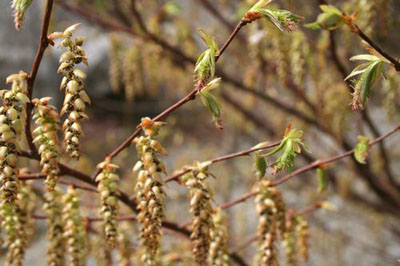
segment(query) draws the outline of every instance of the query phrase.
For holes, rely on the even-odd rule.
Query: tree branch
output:
[[[48,37],[47,39],[49,25],[52,11],[53,4],[53,0],[47,0],[41,31],[39,46],[34,60],[32,68],[27,81],[27,92],[29,99],[32,99],[34,85],[39,68],[45,51],[49,44]],[[29,102],[26,106],[26,111],[27,115],[25,125],[25,132],[27,140],[31,153],[37,154],[36,148],[33,142],[32,132],[30,127],[32,114],[33,104]]]
[[[277,180],[271,182],[271,186],[277,186],[282,184],[286,182],[294,177],[298,175],[319,167],[342,159],[350,156],[354,154],[354,148],[342,154],[325,159],[316,161],[303,167],[298,169],[287,175]],[[218,206],[222,209],[226,209],[236,205],[243,202],[257,194],[256,192],[249,192],[237,199],[225,203]],[[400,130],[400,125],[395,128],[384,135],[377,138],[370,143],[369,146],[372,146],[384,140]]]

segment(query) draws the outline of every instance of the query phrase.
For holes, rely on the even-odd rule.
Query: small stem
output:
[[[356,34],[366,42],[372,47],[380,54],[392,63],[394,67],[397,72],[400,72],[400,62],[391,56],[386,52],[378,45],[372,40],[356,25],[355,26],[357,30]]]
[[[209,160],[210,162],[211,160],[212,164],[220,162],[229,160],[235,158],[249,155],[254,152],[263,150],[279,146],[280,142],[277,142],[270,144],[260,147],[253,148],[234,153],[226,155]],[[167,183],[172,181],[176,181],[183,175],[189,172],[191,170],[183,170],[171,176],[166,178],[164,181]]]
[[[318,160],[310,164],[296,170],[290,174],[283,177],[275,181],[272,181],[271,186],[277,186],[282,184],[286,182],[295,176],[308,171],[329,163],[335,162],[354,154],[354,148],[342,154],[335,156],[322,160]],[[249,192],[244,195],[236,200],[230,201],[218,206],[222,209],[226,209],[245,201],[250,198],[256,195],[256,192]],[[377,138],[370,143],[369,146],[372,146],[380,142],[389,137],[395,133],[400,129],[400,125],[383,135]]]
[[[42,25],[40,41],[39,45],[33,64],[32,69],[28,78],[27,82],[27,86],[28,96],[31,101],[32,98],[34,85],[41,62],[45,51],[49,44],[48,38],[47,38],[53,4],[53,0],[48,0],[45,9],[45,13]],[[38,153],[34,144],[31,129],[31,123],[33,104],[31,103],[27,103],[26,108],[27,117],[26,118],[25,128],[25,132],[27,140],[31,153],[36,154]]]

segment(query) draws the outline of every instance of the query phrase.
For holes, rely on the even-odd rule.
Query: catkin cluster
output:
[[[309,48],[308,43],[305,37],[304,33],[300,32],[301,31],[297,31],[291,34],[291,42],[289,51],[290,57],[289,56],[291,72],[293,76],[293,81],[298,87],[303,88],[304,86],[304,81],[307,69],[306,68],[306,60],[309,52]]]
[[[116,217],[118,213],[119,208],[118,201],[118,197],[120,193],[118,184],[119,176],[115,173],[118,168],[118,166],[107,161],[100,163],[97,167],[103,171],[96,177],[96,182],[98,182],[98,189],[101,199],[101,207],[100,214],[103,218],[103,223],[104,233],[108,247],[112,248],[116,247],[118,230],[117,231],[118,223]]]
[[[31,100],[35,105],[33,118],[37,126],[33,133],[35,137],[33,141],[38,147],[38,151],[41,157],[40,164],[42,167],[42,172],[47,175],[45,183],[48,191],[53,191],[58,181],[59,169],[58,165],[59,153],[59,142],[57,134],[59,127],[59,116],[54,106],[47,104],[51,97],[46,97],[44,98]]]
[[[278,227],[280,228],[284,226],[284,214],[282,222],[282,213],[285,213],[283,206],[283,201],[281,201],[281,194],[279,190],[270,186],[270,180],[261,180],[256,185],[254,190],[257,194],[255,198],[256,208],[259,218],[259,222],[257,230],[259,251],[258,252],[258,260],[257,265],[279,265],[278,258],[278,250],[275,243],[277,236],[276,232]]]
[[[297,254],[297,242],[296,244],[297,239],[297,235],[295,229],[295,223],[292,215],[290,218],[288,214],[288,216],[286,222],[286,231],[283,235],[282,244],[285,250],[286,256],[287,265],[291,266],[295,266],[298,265]]]
[[[214,266],[229,266],[228,241],[228,232],[226,223],[226,215],[222,213],[221,209],[217,209],[213,215],[213,219],[214,227],[211,232],[211,239],[209,255],[209,265]]]
[[[60,61],[61,63],[57,71],[65,76],[64,77],[61,83],[60,89],[65,91],[65,97],[61,113],[62,116],[65,112],[68,116],[63,124],[64,140],[67,153],[73,158],[79,158],[80,155],[79,150],[80,140],[82,133],[81,122],[89,118],[88,117],[85,112],[86,106],[90,104],[90,99],[84,89],[84,82],[86,75],[82,70],[76,67],[77,64],[83,63],[87,65],[87,58],[82,46],[85,39],[84,37],[78,37],[73,40],[71,35],[78,25],[77,24],[66,29],[61,35],[64,39],[59,46],[67,50],[61,56]]]
[[[118,236],[118,258],[117,256],[118,261],[118,265],[123,266],[130,266],[134,264],[132,264],[132,260],[131,258],[134,253],[134,251],[132,247],[131,237],[130,236],[131,234],[128,228],[129,224],[125,223],[121,225],[121,229]]]
[[[302,257],[304,261],[308,261],[309,253],[309,242],[308,244],[309,238],[309,226],[307,220],[306,220],[301,216],[297,216],[296,219],[296,224],[295,228],[297,235],[297,243],[300,256]]]
[[[109,67],[109,74],[110,84],[113,91],[116,94],[120,93],[121,88],[123,88],[126,100],[133,101],[135,97],[143,95],[144,91],[143,88],[146,82],[156,82],[157,80],[150,77],[146,78],[145,74],[151,75],[155,72],[157,73],[161,71],[154,71],[154,69],[159,68],[159,65],[153,66],[152,71],[145,71],[149,67],[143,63],[148,62],[155,54],[148,51],[152,47],[148,45],[144,46],[138,43],[128,49],[123,47],[120,36],[112,34],[114,35],[110,35],[110,43],[109,58],[110,62]],[[157,88],[157,84],[150,84],[151,91]],[[142,60],[144,56],[147,60]],[[158,65],[161,61],[156,61]]]
[[[208,168],[209,163],[202,163],[196,162],[194,166],[190,167],[190,171],[183,176],[182,175],[182,180],[189,189],[190,191],[190,212],[193,218],[192,225],[192,232],[190,237],[192,244],[192,248],[195,260],[199,265],[207,265],[207,260],[209,252],[211,240],[211,232],[214,227],[212,216],[213,211],[211,203],[213,199],[213,194],[206,180],[209,175]]]
[[[93,252],[94,250],[94,256],[96,260],[98,266],[111,266],[113,265],[112,256],[112,249],[109,248],[109,245],[107,240],[104,236],[104,234],[100,235],[102,236],[98,236],[95,240],[94,247]]]
[[[377,8],[379,5],[378,1],[360,0],[359,4],[360,12],[360,16],[359,21],[358,19],[361,28],[363,29],[364,33],[370,36],[373,34],[375,29],[377,20],[376,16],[377,12]]]
[[[19,189],[19,184],[17,176],[18,173],[17,158],[18,147],[17,142],[21,135],[26,116],[25,106],[29,99],[26,94],[27,92],[27,86],[26,82],[27,74],[21,71],[19,74],[13,74],[7,78],[7,83],[12,83],[12,90],[0,90],[0,96],[2,103],[0,110],[0,186],[0,214],[2,218],[2,226],[5,230],[8,246],[18,239],[19,226],[20,226],[17,210],[17,197]]]
[[[161,175],[166,173],[164,164],[158,155],[166,155],[166,151],[157,140],[152,139],[150,136],[142,136],[134,139],[140,159],[134,168],[134,171],[139,170],[137,183],[135,188],[137,196],[138,208],[140,212],[137,218],[141,225],[139,236],[145,249],[141,259],[145,265],[155,265],[157,264],[160,247],[162,218],[164,218],[164,201],[165,193],[163,189],[164,182]]]
[[[14,241],[10,243],[5,265],[16,266],[22,266],[23,261],[26,249],[31,240],[34,233],[35,219],[33,218],[33,214],[36,206],[35,202],[36,202],[35,196],[32,190],[28,184],[22,184],[17,195],[16,221],[14,221],[18,226]]]
[[[66,239],[67,247],[67,251],[69,255],[70,266],[81,266],[86,264],[85,258],[86,254],[86,231],[83,222],[82,218],[79,211],[79,200],[75,190],[73,187],[69,187],[67,192],[63,198],[63,216],[62,216],[64,227],[64,236]]]
[[[65,263],[65,240],[63,234],[65,225],[63,219],[63,208],[62,195],[57,189],[53,189],[55,190],[50,191],[45,194],[46,202],[43,206],[43,209],[47,216],[48,225],[47,234],[48,244],[46,253],[47,255],[47,265],[52,266],[63,266]]]
[[[288,81],[288,79],[290,68],[290,63],[288,57],[288,48],[287,37],[283,35],[279,35],[281,36],[274,36],[272,39],[273,56],[276,63],[277,70],[277,74],[279,81],[282,85],[286,85]]]

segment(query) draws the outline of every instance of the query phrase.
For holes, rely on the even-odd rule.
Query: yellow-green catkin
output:
[[[14,21],[15,27],[18,31],[22,26],[25,13],[33,1],[34,0],[13,0],[12,3],[12,7],[14,10]]]
[[[43,205],[43,209],[47,216],[48,227],[47,231],[47,235],[48,243],[46,252],[47,256],[47,266],[61,266],[65,265],[65,250],[66,252],[65,240],[63,234],[65,225],[63,219],[63,208],[62,195],[60,191],[56,189],[49,191],[45,194],[46,203]]]
[[[286,257],[287,265],[291,266],[295,266],[298,265],[297,254],[297,235],[295,229],[295,222],[293,218],[293,216],[288,214],[288,216],[286,222],[286,230],[284,234],[283,235],[282,244],[284,248],[286,255]]]
[[[45,183],[48,191],[53,191],[57,183],[59,176],[59,169],[58,165],[59,155],[59,140],[56,132],[59,130],[59,116],[54,106],[47,104],[51,100],[50,96],[45,98],[32,100],[35,106],[33,119],[35,119],[36,127],[33,133],[35,137],[33,141],[37,146],[41,158],[40,163],[42,167],[42,173],[47,175]]]
[[[119,266],[129,266],[133,265],[132,259],[135,252],[134,251],[131,239],[131,235],[128,222],[121,225],[121,228],[118,237],[118,254],[117,258]]]
[[[137,219],[141,226],[139,236],[141,242],[144,249],[141,259],[144,265],[158,265],[162,233],[161,231],[162,221],[164,217],[164,201],[165,193],[163,189],[164,182],[161,175],[166,174],[164,163],[159,157],[161,155],[166,155],[166,151],[157,140],[154,140],[150,135],[135,138],[134,140],[140,159],[134,167],[134,171],[139,170],[137,183],[135,187],[136,197],[138,204],[139,213]]]
[[[133,101],[136,96],[143,94],[143,77],[141,56],[138,48],[136,46],[131,48],[124,52],[124,55],[122,63],[123,67],[123,80],[125,92],[125,97],[127,101]]]
[[[305,86],[304,82],[306,74],[306,59],[308,55],[309,51],[309,46],[304,34],[300,31],[292,32],[290,48],[289,52],[290,56],[289,58],[291,71],[293,78],[294,83],[300,88],[304,88]]]
[[[69,265],[74,266],[79,266],[86,265],[86,243],[87,241],[86,236],[86,232],[82,217],[81,217],[79,209],[79,200],[75,190],[73,187],[69,187],[67,192],[63,198],[63,216],[62,216],[64,227],[64,236],[66,240],[67,245],[66,245],[69,258]]]
[[[259,217],[259,221],[257,229],[258,240],[258,244],[257,265],[268,265],[275,266],[279,265],[278,258],[278,250],[275,243],[277,237],[276,233],[277,225],[277,217],[278,209],[276,204],[273,199],[273,194],[274,192],[270,186],[270,180],[261,180],[255,186],[254,190],[257,194],[255,198],[256,207],[257,213]]]
[[[190,237],[192,244],[192,249],[195,260],[199,265],[207,265],[207,259],[209,254],[211,239],[211,232],[214,228],[212,216],[213,211],[211,203],[213,199],[213,193],[206,180],[210,175],[208,171],[208,162],[205,163],[195,162],[194,166],[190,167],[190,171],[182,176],[182,180],[191,192],[189,193],[190,199],[190,212],[192,216],[192,232]]]
[[[31,188],[28,184],[22,184],[19,191],[17,195],[17,218],[15,222],[18,226],[18,230],[16,233],[16,239],[9,246],[6,260],[5,265],[16,266],[22,266],[26,248],[27,248],[31,240],[34,233],[35,221],[33,217],[34,212],[36,205],[36,199],[34,194]]]
[[[226,216],[221,209],[217,209],[213,215],[214,228],[211,231],[211,239],[209,255],[209,265],[214,266],[229,266],[228,239],[228,233]]]
[[[112,249],[109,248],[108,240],[104,237],[104,233],[103,236],[100,236],[95,239],[94,250],[95,254],[94,255],[98,266],[111,266],[113,265],[112,256]]]
[[[122,66],[120,54],[121,54],[121,41],[119,36],[114,34],[111,34],[109,38],[110,42],[109,57],[109,79],[112,91],[116,94],[120,92],[122,76],[122,71],[125,69]]]
[[[116,171],[119,167],[117,165],[113,164],[106,160],[105,162],[100,163],[97,167],[102,171],[96,178],[96,182],[98,182],[98,191],[100,195],[101,201],[101,205],[100,214],[103,218],[103,228],[107,246],[112,249],[116,246],[117,241],[118,229],[118,222],[116,218],[118,214],[119,207],[118,196],[120,195],[119,184],[119,177],[116,173]]]
[[[394,20],[393,19],[393,9],[394,11],[393,5],[393,1],[391,0],[377,0],[377,16],[379,20],[379,34],[386,37],[387,34],[389,33],[390,29],[393,25]]]
[[[80,144],[80,139],[83,133],[81,123],[88,118],[85,111],[86,107],[90,104],[90,99],[84,89],[84,81],[86,78],[86,74],[80,69],[75,66],[78,64],[83,63],[87,65],[87,58],[82,46],[85,39],[84,37],[78,37],[72,40],[72,34],[78,25],[78,23],[66,29],[62,34],[64,39],[59,46],[67,50],[61,56],[60,60],[61,64],[57,71],[65,76],[64,77],[61,83],[60,89],[65,91],[65,96],[63,106],[60,115],[67,114],[68,116],[63,124],[64,142],[66,150],[70,157],[75,158],[80,158],[79,148]]]
[[[297,240],[298,252],[305,262],[307,262],[309,257],[309,226],[307,220],[306,220],[301,216],[297,216],[296,219],[296,225],[295,229],[297,234]]]
[[[395,116],[396,110],[396,98],[397,100],[399,94],[397,90],[398,86],[399,83],[400,85],[400,79],[397,74],[393,73],[390,73],[387,78],[383,80],[382,85],[382,90],[384,94],[383,105],[386,112],[387,117],[391,122]]]
[[[19,217],[17,211],[17,196],[19,191],[18,170],[17,160],[18,146],[17,141],[21,136],[26,117],[26,112],[25,107],[29,99],[26,94],[27,92],[26,73],[21,72],[18,74],[14,74],[8,77],[6,83],[12,83],[12,88],[9,90],[0,90],[0,97],[2,100],[2,105],[0,108],[0,173],[0,215],[2,219],[2,226],[5,230],[6,240],[6,245],[9,246],[18,240],[18,233],[20,229]]]
[[[362,0],[360,0],[359,5],[359,10],[360,16],[359,14],[358,22],[361,28],[366,35],[370,36],[374,33],[376,25],[378,18],[376,17],[377,13],[378,1]]]
[[[280,83],[284,86],[287,84],[289,74],[290,66],[288,58],[288,54],[287,41],[285,41],[285,36],[281,34],[272,39],[273,55],[274,61],[276,62],[277,74]]]

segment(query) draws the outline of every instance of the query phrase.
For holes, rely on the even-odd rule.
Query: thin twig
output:
[[[355,33],[362,39],[366,42],[380,54],[393,64],[394,67],[397,72],[400,72],[400,62],[386,52],[377,44],[370,38],[356,25],[355,26],[357,30]]]
[[[53,4],[53,0],[48,0],[46,4],[44,17],[41,30],[40,42],[33,64],[32,69],[28,78],[27,83],[27,90],[29,99],[32,99],[34,85],[41,62],[45,51],[49,44],[48,38],[47,38]],[[25,128],[25,132],[30,151],[33,155],[38,153],[34,144],[30,125],[31,121],[33,105],[32,103],[27,103],[26,108],[27,117],[26,118]]]
[[[286,182],[295,176],[319,167],[326,164],[341,160],[341,159],[345,158],[354,154],[354,148],[342,154],[325,159],[316,161],[294,171],[290,174],[283,177],[275,181],[272,181],[271,186],[277,186],[282,184]],[[249,192],[237,199],[225,203],[218,206],[222,209],[226,209],[236,205],[243,202],[257,194],[256,192]],[[372,146],[380,142],[389,137],[399,130],[400,130],[400,125],[395,128],[384,135],[381,136],[372,141],[369,145]]]
[[[204,84],[198,83],[196,87],[188,94],[180,100],[168,108],[152,119],[152,121],[159,121],[168,115],[188,102],[195,99],[197,93],[202,90]],[[109,154],[105,156],[108,157],[113,158],[115,157],[126,148],[129,147],[133,139],[139,135],[141,131],[141,127],[142,126],[138,125],[136,130],[120,145]],[[242,27],[244,27],[247,23],[241,20],[235,29],[224,44],[221,49],[219,53],[215,58],[215,62],[217,62],[234,38],[238,33]],[[95,178],[100,172],[98,169],[94,174],[92,178]]]
[[[279,146],[280,142],[274,142],[276,143],[268,144],[264,145],[260,147],[254,147],[249,149],[234,153],[214,158],[214,159],[209,160],[212,164],[224,161],[230,160],[234,158],[245,156],[249,155],[254,152],[263,150]],[[165,181],[167,183],[172,181],[176,181],[183,175],[189,172],[190,170],[185,169],[171,176],[166,178]]]

